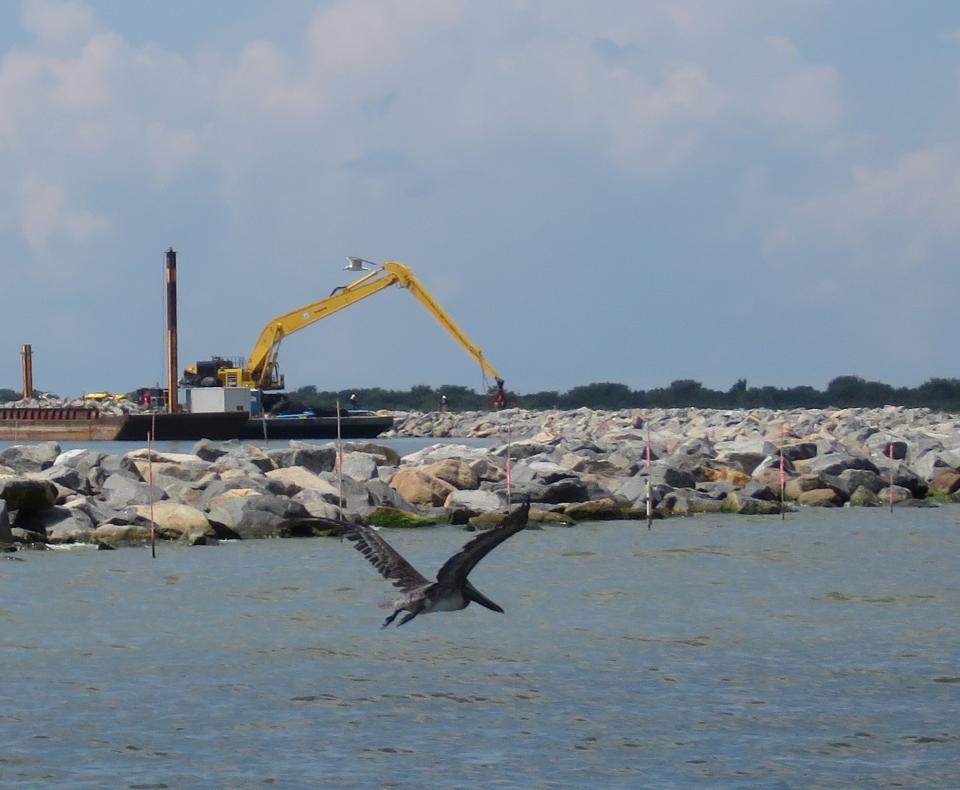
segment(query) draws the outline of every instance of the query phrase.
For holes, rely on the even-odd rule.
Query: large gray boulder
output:
[[[539,502],[551,504],[585,502],[594,498],[591,494],[600,492],[594,491],[583,481],[577,478],[563,478],[546,485]]]
[[[633,442],[622,445],[605,457],[609,463],[629,474],[635,474],[646,466],[646,446],[644,442]],[[656,461],[662,456],[651,446],[650,461]]]
[[[763,472],[769,469],[774,469],[779,473],[781,462],[779,453],[773,453],[765,457],[755,468],[751,474],[755,477],[761,477]],[[783,466],[785,474],[789,476],[797,473],[800,467],[784,454],[783,461]]]
[[[25,445],[15,445],[0,451],[0,465],[6,466],[20,473],[40,471],[54,465],[55,461],[61,452],[60,445],[56,442],[51,441]]]
[[[928,482],[932,480],[939,470],[946,469],[957,468],[951,463],[952,459],[943,449],[937,449],[919,455],[911,460],[909,463],[910,468],[924,481]]]
[[[58,492],[55,484],[47,480],[32,480],[24,478],[0,480],[0,499],[5,500],[8,510],[26,513],[47,510],[56,504]]]
[[[837,476],[847,469],[859,469],[878,473],[878,468],[868,457],[844,453],[830,453],[818,456],[805,462],[805,471],[812,473],[820,473]]]
[[[511,483],[511,496],[514,501],[527,497],[533,502],[543,502],[546,494],[546,485],[538,481]],[[483,482],[479,490],[489,491],[495,493],[505,501],[507,500],[507,485],[505,481],[499,482]],[[444,502],[452,491],[449,490],[444,497]]]
[[[448,459],[464,460],[470,463],[477,460],[493,457],[504,457],[507,452],[506,444],[490,451],[484,449],[455,444],[436,444],[404,456],[401,460],[403,465],[412,466],[439,462]],[[520,456],[511,453],[511,457],[515,459]]]
[[[893,471],[893,482],[894,486],[908,489],[914,498],[922,499],[927,496],[929,486],[927,482],[918,475],[903,462],[896,462]],[[881,467],[880,477],[882,478],[885,484],[889,484],[890,475],[890,471],[889,467]]]
[[[745,450],[733,450],[719,453],[715,460],[720,465],[738,470],[748,475],[752,474],[764,460],[765,454],[761,452],[753,452]]]
[[[276,468],[300,466],[314,473],[329,472],[334,470],[337,458],[337,450],[331,446],[319,446],[296,442],[292,442],[288,448],[270,450],[266,453]]]
[[[112,474],[104,481],[101,491],[101,495],[111,507],[118,509],[133,505],[146,504],[163,500],[168,498],[166,492],[158,486],[137,481],[124,474]]]
[[[613,492],[615,500],[633,506],[636,502],[645,503],[647,476],[642,474],[637,474],[623,481],[622,485]],[[651,489],[653,485],[653,481],[651,478]],[[668,491],[673,489],[667,487]]]
[[[695,490],[684,489],[667,492],[657,504],[657,512],[672,515],[691,515],[701,513],[720,513],[724,504],[723,499],[716,498]]]
[[[267,487],[269,478],[263,477],[258,478],[238,476],[227,480],[220,478],[214,479],[200,491],[198,496],[191,504],[200,509],[205,510],[209,508],[211,502],[222,495],[231,491],[251,491],[260,494],[266,494],[270,493]]]
[[[238,470],[244,474],[253,475],[262,474],[273,469],[277,468],[276,462],[261,449],[252,445],[242,445],[236,450],[221,456],[211,463],[211,470],[221,474],[229,470]]]
[[[219,478],[213,473],[208,472],[194,480],[186,480],[178,476],[173,476],[163,473],[157,474],[153,476],[154,485],[162,489],[169,499],[178,501],[189,505],[196,506],[203,496],[208,486]]]
[[[120,524],[134,524],[138,522],[135,505],[129,505],[113,506],[98,495],[84,495],[80,498],[69,500],[65,503],[65,507],[77,508],[86,513],[96,526],[109,522]]]
[[[751,480],[740,490],[741,496],[767,501],[779,500],[779,493],[775,494],[773,490],[768,485],[756,480]]]
[[[332,503],[338,502],[341,494],[345,502],[345,506],[349,511],[365,515],[373,510],[370,489],[374,481],[362,482],[346,476],[339,476],[335,473],[330,472],[319,475],[334,487],[335,493],[327,496]]]
[[[108,477],[114,474],[125,476],[137,481],[141,480],[139,472],[133,460],[121,455],[112,455],[86,450],[63,452],[54,467],[71,469],[75,470],[80,480],[80,486],[79,490],[86,494],[97,494],[101,492],[103,484]]]
[[[37,472],[29,472],[24,475],[27,479],[40,480],[45,480],[53,483],[60,489],[65,489],[70,491],[79,492],[85,489],[85,483],[76,469],[58,465],[54,465]]]
[[[685,469],[691,472],[701,467],[704,460],[716,458],[718,454],[712,442],[706,439],[698,438],[693,438],[682,442],[664,459],[670,467]]]
[[[364,443],[353,442],[349,442],[342,445],[344,454],[355,452],[373,456],[378,466],[399,466],[401,462],[401,456],[393,448],[383,445],[368,442]]]
[[[14,542],[8,513],[6,501],[0,498],[0,551],[3,546],[11,544]]]
[[[382,480],[369,480],[365,485],[368,503],[372,508],[383,507],[389,507],[416,513],[416,508],[400,496],[395,489]],[[360,495],[359,490],[357,494],[359,500]]]
[[[554,450],[554,446],[530,440],[525,440],[512,443],[508,445],[501,445],[491,450],[491,454],[505,458],[508,454],[513,460],[525,459],[540,455],[545,456],[549,456]],[[409,457],[405,457],[404,460],[409,462]]]
[[[813,459],[818,455],[819,449],[816,442],[798,442],[796,443],[784,445],[782,449],[784,457],[792,461],[800,461]],[[779,455],[779,447],[773,454]]]
[[[456,490],[449,495],[444,503],[444,507],[448,512],[451,523],[456,524],[466,524],[471,518],[484,513],[497,512],[503,508],[507,501],[492,491],[476,490],[472,491]]]
[[[209,521],[227,528],[244,539],[279,537],[288,537],[295,534],[296,521],[311,517],[303,503],[269,494],[247,496],[220,496],[208,515]]]
[[[120,475],[129,477],[134,480],[142,482],[142,478],[134,460],[126,455],[106,454],[99,462],[99,466],[102,471],[104,480],[113,475]]]
[[[36,532],[45,534],[48,543],[56,544],[93,542],[93,531],[95,526],[89,516],[80,509],[57,506],[52,508],[30,514],[26,517],[18,514],[18,526]]]
[[[206,439],[200,439],[193,447],[191,452],[204,461],[213,462],[226,455],[237,450],[243,446],[240,440],[235,439],[222,441],[218,441]]]
[[[359,452],[349,452],[343,454],[341,469],[342,474],[355,480],[362,481],[370,480],[377,477],[377,458],[370,454]]]
[[[827,486],[833,488],[842,494],[848,500],[858,488],[863,488],[875,494],[883,488],[886,484],[879,474],[865,469],[846,469],[836,475],[820,473],[820,481]]]
[[[696,490],[707,497],[720,501],[724,499],[728,493],[737,489],[737,487],[728,481],[705,481],[697,484]]]
[[[677,489],[682,488],[691,489],[695,489],[699,478],[689,471],[673,467],[666,464],[666,462],[661,462],[652,466],[650,477],[654,485],[658,485],[662,484]]]
[[[331,503],[321,494],[315,490],[306,489],[297,493],[292,500],[303,505],[310,516],[329,519],[337,519],[341,517],[341,512],[338,504]],[[345,502],[342,514],[344,520],[352,522],[362,520],[362,516],[356,512],[351,512],[347,507]]]

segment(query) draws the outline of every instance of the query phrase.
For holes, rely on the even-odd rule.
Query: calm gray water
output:
[[[925,510],[806,510],[787,518],[715,516],[657,522],[651,532],[634,521],[522,532],[485,558],[471,579],[505,608],[503,616],[482,608],[420,617],[400,629],[379,630],[389,587],[349,544],[330,539],[252,542],[190,548],[161,544],[155,561],[146,550],[64,550],[0,559],[0,784],[7,786],[172,787],[604,787],[960,787],[960,574],[960,506]],[[386,534],[428,576],[470,536],[452,527]]]

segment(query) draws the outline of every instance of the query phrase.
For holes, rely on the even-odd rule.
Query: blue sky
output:
[[[200,357],[246,355],[267,320],[324,296],[350,279],[342,269],[345,255],[407,262],[517,392],[561,389],[596,381],[618,381],[644,390],[687,377],[724,390],[741,377],[756,385],[825,385],[838,374],[914,386],[933,376],[956,376],[956,251],[960,235],[960,9],[955,2],[668,0],[608,2],[443,0],[129,3],[122,0],[27,0],[0,3],[0,387],[20,387],[20,344],[33,344],[35,386],[69,396],[93,389],[125,391],[163,380],[163,250],[179,251],[180,367]],[[289,385],[334,388],[484,383],[478,368],[407,293],[391,289],[287,339],[280,354]]]

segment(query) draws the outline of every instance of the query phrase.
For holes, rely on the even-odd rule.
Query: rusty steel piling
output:
[[[32,351],[32,346],[29,344],[23,344],[21,349],[22,359],[23,384],[22,391],[22,398],[27,399],[32,398],[34,393],[33,386]]]
[[[176,267],[176,252],[170,247],[166,252],[166,297],[167,315],[168,391],[167,396],[168,412],[172,414],[179,410],[178,401],[178,361],[177,298]]]

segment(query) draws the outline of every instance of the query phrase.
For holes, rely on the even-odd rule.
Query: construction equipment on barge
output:
[[[284,338],[394,285],[409,291],[434,318],[477,362],[484,373],[494,379],[497,388],[492,402],[499,408],[506,404],[503,378],[485,357],[481,349],[473,343],[421,282],[404,263],[387,262],[370,271],[364,265],[370,261],[350,256],[347,270],[368,272],[349,285],[337,288],[327,297],[273,319],[263,328],[245,363],[235,364],[221,356],[198,362],[186,369],[180,383],[187,387],[245,388],[262,392],[283,389],[285,385],[278,361],[279,346]]]

